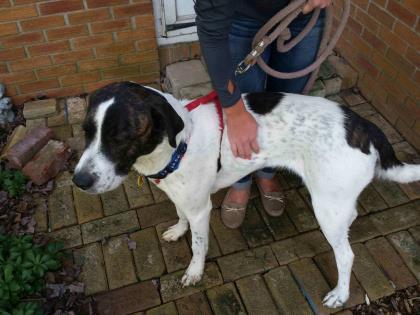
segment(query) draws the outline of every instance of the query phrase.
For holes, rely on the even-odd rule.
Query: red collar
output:
[[[190,112],[197,108],[197,107],[201,105],[205,105],[213,103],[216,105],[217,112],[219,117],[219,124],[220,130],[224,130],[223,112],[221,104],[217,94],[216,91],[213,91],[207,95],[201,97],[194,100],[186,105],[185,108]]]

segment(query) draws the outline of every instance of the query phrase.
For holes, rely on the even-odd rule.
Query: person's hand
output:
[[[257,140],[257,136],[258,126],[256,121],[252,115],[246,110],[242,98],[236,104],[228,108],[224,109],[226,115],[227,129],[228,136],[232,152],[235,157],[239,157],[245,159],[251,159],[252,152],[259,153],[259,148]]]
[[[305,14],[306,14],[312,11],[317,8],[321,8],[321,9],[325,8],[331,4],[332,0],[308,0],[304,7],[303,8],[302,13]]]

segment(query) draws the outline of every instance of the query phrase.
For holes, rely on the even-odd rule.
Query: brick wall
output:
[[[45,95],[50,97],[74,95],[90,91],[104,84],[117,80],[128,79],[144,83],[153,82],[159,78],[159,64],[152,5],[152,0],[64,0],[60,1],[20,0],[0,0],[0,82],[7,83],[7,94],[13,97],[17,105],[24,100],[39,95]]]
[[[358,85],[362,92],[373,104],[416,148],[420,150],[420,54],[420,0],[352,0],[352,10],[348,25],[337,47],[338,52],[343,55],[349,63],[359,71],[359,80]],[[341,12],[340,1],[335,1],[336,13]]]
[[[197,59],[201,57],[201,53],[200,46],[198,41],[192,41],[194,42],[189,42],[173,44],[161,46],[159,48],[159,57],[160,61],[161,69],[163,69],[168,65],[176,62],[188,60],[193,59]]]

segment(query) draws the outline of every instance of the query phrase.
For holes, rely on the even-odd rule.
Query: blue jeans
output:
[[[298,44],[292,49],[284,54],[277,51],[275,42],[266,48],[262,56],[265,62],[272,68],[278,71],[287,72],[293,72],[304,68],[309,65],[315,60],[322,37],[325,15],[323,11],[317,23],[310,33]],[[283,79],[278,79],[267,75],[258,65],[254,65],[245,73],[236,76],[236,84],[243,93],[253,92],[270,91],[294,93],[301,93],[309,79],[309,75],[299,78],[287,80]],[[242,61],[252,48],[252,41],[254,36],[264,23],[259,21],[242,16],[237,16],[234,20],[230,32],[229,37],[231,57],[235,65]],[[309,14],[304,16],[300,16],[291,23],[289,27],[293,38],[300,33],[310,19],[311,15]],[[234,188],[239,189],[249,188],[251,184],[251,174],[243,178],[233,185]],[[257,177],[264,178],[273,178],[275,174],[275,169],[269,168],[265,168],[257,172]]]

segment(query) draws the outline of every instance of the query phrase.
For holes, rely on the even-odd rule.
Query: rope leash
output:
[[[260,56],[271,43],[277,40],[277,50],[280,52],[287,52],[296,46],[315,26],[321,12],[320,8],[315,10],[310,20],[303,30],[295,37],[291,40],[291,33],[288,27],[291,22],[301,13],[307,0],[293,0],[288,6],[281,10],[275,15],[258,31],[253,40],[251,52],[239,63],[234,74],[242,74],[248,71],[256,62],[268,75],[282,79],[292,79],[305,76],[312,73],[304,89],[303,94],[307,94],[315,81],[318,73],[319,67],[332,52],[342,33],[347,22],[350,12],[350,0],[343,0],[343,11],[341,20],[334,35],[331,38],[333,15],[331,6],[326,8],[326,22],[322,38],[316,60],[310,65],[303,69],[293,72],[282,72],[271,69]],[[284,43],[289,40],[287,44]]]

